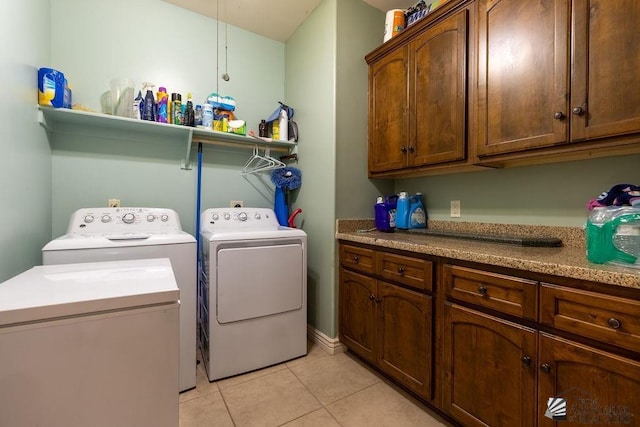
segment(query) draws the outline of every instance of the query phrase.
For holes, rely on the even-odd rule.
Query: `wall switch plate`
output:
[[[461,205],[460,200],[452,200],[450,203],[450,217],[454,218],[458,218],[461,217]]]
[[[120,199],[108,199],[108,207],[115,208],[120,207],[121,205]]]
[[[230,203],[230,207],[233,208],[239,208],[244,207],[244,202],[241,200],[231,200]]]

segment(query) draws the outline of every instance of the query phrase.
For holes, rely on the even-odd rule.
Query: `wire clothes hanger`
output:
[[[247,161],[243,167],[242,172],[243,176],[269,171],[286,167],[285,163],[275,158],[270,156],[270,148],[265,146],[264,155],[259,155],[259,150],[257,145],[254,145],[252,156]]]

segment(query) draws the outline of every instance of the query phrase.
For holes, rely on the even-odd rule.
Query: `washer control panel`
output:
[[[268,208],[213,208],[205,210],[201,216],[201,229],[213,231],[230,231],[253,230],[277,230],[279,226],[277,219],[273,210]]]
[[[85,208],[77,210],[72,216],[66,234],[106,234],[129,233],[133,232],[151,234],[176,232],[182,230],[178,214],[170,209],[156,208],[123,207],[113,208]]]

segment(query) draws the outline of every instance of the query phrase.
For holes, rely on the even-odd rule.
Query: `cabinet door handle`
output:
[[[523,364],[523,365],[530,366],[531,364],[531,359],[530,357],[525,355],[525,356],[522,357],[521,360]]]
[[[485,286],[481,285],[479,286],[478,287],[478,293],[481,295],[486,295],[487,293],[487,288]]]
[[[414,153],[415,149],[413,146],[409,146],[409,151],[410,153]]]
[[[357,263],[355,264],[359,263],[359,259],[360,260],[358,256],[353,256],[353,259],[354,263]]]
[[[382,298],[378,297],[377,296],[375,300],[377,304],[378,303],[380,303],[384,300]]]
[[[402,153],[405,153],[406,155],[407,151],[407,147],[403,146],[401,148]]]
[[[574,107],[572,110],[572,114],[578,116],[582,115],[584,112],[583,108],[581,107]]]
[[[540,366],[540,369],[543,373],[548,374],[549,374],[551,370],[551,366],[550,365],[545,363]]]
[[[369,300],[374,301],[376,298],[377,297],[373,294],[371,294],[368,296]]]
[[[565,113],[559,112],[555,112],[554,115],[554,119],[561,120],[565,117],[564,114]]]
[[[402,275],[403,273],[404,275],[405,270],[406,269],[402,267],[398,267],[397,269],[398,273]]]
[[[612,328],[613,329],[619,329],[621,326],[621,321],[615,318],[609,318],[607,322],[608,326]]]

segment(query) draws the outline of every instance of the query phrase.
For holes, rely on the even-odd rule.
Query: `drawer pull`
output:
[[[613,329],[619,329],[621,326],[621,321],[615,318],[610,318],[607,322],[608,326],[612,328]]]
[[[543,373],[548,374],[551,372],[551,367],[550,365],[545,363],[540,366],[540,369]]]
[[[398,273],[402,275],[405,271],[405,268],[401,267],[398,267],[397,269]]]
[[[357,263],[355,264],[359,263],[360,259],[358,256],[353,256],[353,259],[354,263]]]
[[[481,295],[486,295],[487,293],[487,288],[485,286],[481,285],[479,286],[478,287],[478,293]]]
[[[522,357],[521,360],[523,364],[523,365],[530,366],[531,364],[531,359],[530,357],[525,355],[525,356]]]

